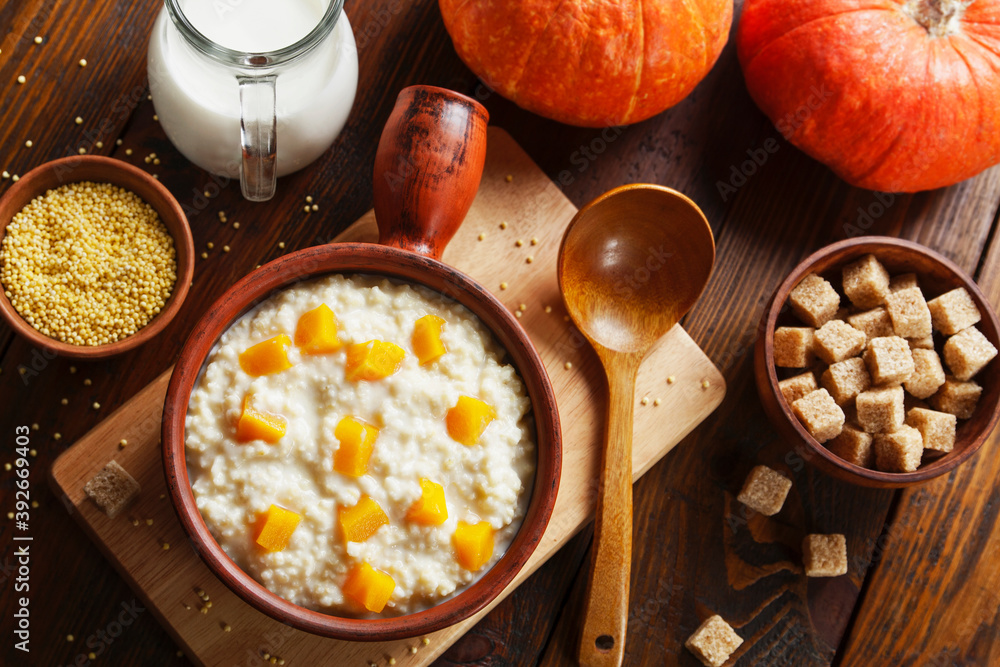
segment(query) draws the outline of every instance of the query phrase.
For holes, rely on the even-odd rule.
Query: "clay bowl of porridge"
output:
[[[255,270],[227,291],[199,322],[183,348],[167,389],[162,432],[164,468],[172,502],[200,557],[227,586],[253,607],[299,630],[344,640],[381,641],[425,634],[459,622],[483,609],[512,582],[540,541],[555,502],[561,467],[561,434],[552,387],[532,343],[510,312],[481,285],[437,259],[467,212],[478,186],[485,157],[486,110],[470,98],[432,87],[412,87],[402,91],[377,148],[374,185],[380,243],[336,243],[297,251]]]

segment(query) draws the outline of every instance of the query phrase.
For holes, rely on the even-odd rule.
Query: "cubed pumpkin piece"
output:
[[[420,479],[421,497],[411,505],[406,515],[406,519],[411,522],[423,525],[432,526],[440,525],[446,521],[448,516],[443,486],[428,479]]]
[[[335,437],[341,442],[334,459],[334,469],[343,474],[354,477],[359,477],[366,474],[369,462],[379,430],[375,427],[348,415],[342,419],[335,428]]]
[[[348,575],[343,587],[345,595],[370,611],[376,613],[381,613],[390,598],[395,587],[395,583],[391,576],[385,573],[374,569],[367,563],[362,563],[351,570]]]
[[[389,519],[379,504],[368,496],[364,494],[354,507],[339,507],[338,512],[338,517],[346,542],[364,542],[376,532],[380,527],[389,523]]]
[[[285,435],[287,428],[287,422],[283,417],[255,409],[252,405],[252,395],[248,395],[244,398],[242,411],[237,423],[237,440],[244,442],[260,440],[273,444]]]
[[[291,344],[291,339],[285,334],[280,334],[250,347],[239,355],[240,366],[247,374],[254,376],[271,375],[287,369],[292,365],[288,358],[287,349]]]
[[[293,533],[301,519],[300,515],[290,510],[272,504],[265,514],[261,515],[256,524],[257,532],[254,541],[268,552],[276,552],[284,550],[288,545]]]
[[[462,395],[455,406],[449,410],[446,416],[446,422],[449,435],[455,440],[468,446],[475,445],[488,425],[497,417],[496,412],[490,405],[478,399]]]
[[[412,346],[421,366],[430,363],[438,359],[447,351],[441,339],[442,326],[446,323],[444,319],[435,315],[426,315],[416,321],[412,338]]]
[[[470,571],[479,571],[492,557],[494,546],[494,531],[488,522],[482,521],[476,524],[470,524],[463,521],[459,521],[453,537],[457,560],[462,567]]]
[[[336,351],[342,346],[337,330],[337,323],[333,312],[326,304],[322,304],[316,308],[305,313],[299,318],[295,333],[295,345],[299,347],[304,354],[324,354]]]
[[[375,381],[389,376],[397,371],[405,356],[405,351],[400,347],[390,342],[372,340],[364,343],[349,345],[346,350],[346,380],[351,381]]]

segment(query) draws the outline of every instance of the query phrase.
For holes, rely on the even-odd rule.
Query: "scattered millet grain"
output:
[[[87,60],[85,59],[80,59],[78,62],[79,66],[82,67],[86,67],[87,65]]]
[[[34,39],[34,43],[37,44],[41,44],[43,41],[43,37],[39,36],[36,36]]]
[[[82,117],[78,116],[75,119],[75,124],[79,125],[83,123],[83,121]]]
[[[647,397],[643,397],[640,402],[642,404],[641,405],[645,406],[649,404],[649,398]]]
[[[515,246],[518,247],[522,247],[524,243],[523,240],[519,239],[515,241]]]
[[[90,378],[86,378],[83,380],[83,384],[86,386],[90,386],[92,385],[92,381]]]
[[[17,77],[17,83],[20,84],[24,84],[26,81],[26,77],[22,75],[21,75]]]
[[[501,230],[505,230],[509,227],[508,226],[507,222],[502,221],[499,225],[499,226]]]
[[[500,285],[500,289],[502,290],[506,290],[508,286],[508,283],[506,282],[501,282]]]
[[[567,370],[571,370],[573,366],[572,362],[567,361],[567,362],[564,363],[564,368]]]
[[[533,263],[534,259],[534,257],[530,255],[526,258],[526,263],[531,264],[529,263]]]

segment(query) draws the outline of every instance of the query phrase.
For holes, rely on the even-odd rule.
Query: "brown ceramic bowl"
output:
[[[89,181],[112,184],[133,192],[150,205],[158,214],[174,240],[176,250],[177,278],[171,295],[162,311],[136,333],[116,342],[97,346],[85,346],[66,343],[42,334],[23,319],[0,289],[0,313],[14,331],[24,337],[33,345],[61,356],[83,359],[95,359],[106,358],[136,348],[157,335],[170,321],[180,308],[187,294],[193,276],[194,254],[193,242],[187,220],[179,204],[164,186],[144,171],[117,159],[100,156],[80,156],[63,158],[48,162],[32,170],[12,185],[0,199],[0,240],[13,217],[34,198],[43,195],[46,191],[76,182]]]
[[[436,259],[471,205],[479,181],[485,155],[486,112],[477,102],[453,93],[424,87],[404,89],[382,138],[376,160],[375,199],[382,244],[340,243],[299,250],[257,269],[224,293],[197,325],[181,353],[168,387],[163,416],[162,444],[166,479],[177,514],[203,561],[232,590],[254,608],[300,630],[344,640],[385,641],[432,632],[461,621],[484,608],[513,580],[539,543],[554,505],[561,471],[561,433],[554,396],[549,379],[531,341],[507,308],[475,281]],[[528,390],[536,427],[537,463],[527,511],[511,545],[494,566],[468,588],[426,610],[397,617],[365,619],[334,616],[298,606],[269,591],[231,561],[212,536],[196,506],[185,460],[185,418],[191,393],[208,354],[228,327],[256,304],[290,285],[332,273],[381,275],[401,281],[423,285],[461,303],[483,321],[506,351]],[[397,182],[381,176],[394,173],[397,164],[420,165]],[[413,175],[447,173],[447,177],[413,182]],[[434,137],[433,148],[412,137]]]
[[[785,306],[789,294],[806,274],[816,273],[827,279],[840,293],[841,281],[840,272],[845,265],[868,254],[874,254],[892,275],[912,272],[917,274],[922,289],[928,300],[954,288],[964,287],[975,301],[982,315],[981,321],[976,325],[995,347],[1000,348],[1000,326],[993,308],[972,279],[950,260],[924,246],[898,238],[873,236],[850,239],[824,247],[807,258],[793,270],[777,289],[764,313],[755,347],[755,372],[758,391],[766,413],[785,441],[807,461],[834,477],[858,485],[883,488],[896,488],[920,483],[948,472],[971,457],[981,446],[996,424],[1000,413],[1000,361],[994,360],[973,379],[984,387],[976,411],[969,420],[959,420],[954,450],[933,460],[925,456],[922,466],[913,472],[903,473],[884,472],[856,466],[840,458],[814,439],[797,419],[778,388],[778,381],[785,378],[784,369],[776,369],[773,354],[774,331],[781,326],[803,326]]]

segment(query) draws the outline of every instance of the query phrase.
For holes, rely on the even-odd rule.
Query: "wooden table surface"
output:
[[[372,206],[372,167],[377,139],[400,88],[412,83],[434,84],[476,96],[578,206],[620,183],[649,182],[673,186],[698,202],[711,222],[719,251],[712,282],[683,325],[725,374],[729,394],[717,412],[635,485],[635,541],[626,665],[698,664],[682,644],[705,616],[719,612],[744,638],[737,665],[913,665],[943,667],[1000,665],[1000,584],[996,436],[968,464],[927,485],[897,492],[850,487],[815,471],[787,449],[765,418],[754,388],[751,351],[764,302],[787,272],[810,251],[846,236],[868,233],[904,236],[940,251],[975,276],[994,305],[1000,305],[1000,240],[994,234],[1000,197],[1000,168],[950,188],[908,196],[852,189],[789,144],[750,102],[731,43],[708,78],[680,105],[646,122],[620,129],[590,130],[559,125],[522,111],[484,88],[456,56],[433,0],[347,0],[346,9],[358,40],[361,74],[357,100],[346,129],[320,162],[279,181],[277,197],[264,205],[242,201],[238,184],[217,180],[187,162],[167,141],[146,98],[145,51],[158,0],[79,2],[27,0],[0,4],[0,169],[18,175],[47,160],[85,150],[117,157],[156,173],[186,208],[198,252],[206,251],[181,314],[156,340],[120,358],[91,364],[47,358],[0,326],[0,439],[3,462],[13,462],[15,426],[32,423],[31,494],[40,506],[32,511],[30,580],[31,654],[14,649],[17,565],[11,521],[0,521],[0,664],[86,664],[86,652],[101,649],[95,665],[184,665],[166,632],[142,611],[118,638],[101,634],[136,598],[47,488],[46,471],[57,455],[171,364],[193,323],[225,288],[254,267],[282,253],[327,241]],[[557,665],[571,660],[591,535],[587,529],[440,659],[442,665]],[[734,498],[747,471],[761,461],[787,472],[796,484],[778,517],[747,516]],[[844,532],[848,538],[850,570],[846,577],[809,581],[801,573],[799,543],[805,532]],[[3,514],[13,509],[14,474],[1,471]],[[304,214],[304,196],[311,195],[321,210]],[[219,224],[218,211],[224,210],[231,224]],[[162,164],[143,162],[154,151]]]

